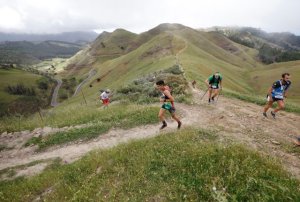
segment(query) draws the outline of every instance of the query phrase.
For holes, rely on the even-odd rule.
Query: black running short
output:
[[[272,96],[272,100],[273,102],[281,100],[284,100],[281,98],[276,98]],[[270,101],[269,98],[268,94],[267,97],[267,101]]]
[[[284,99],[272,97],[273,102],[274,101],[279,101]]]

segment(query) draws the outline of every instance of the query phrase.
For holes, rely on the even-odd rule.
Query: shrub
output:
[[[8,85],[5,89],[6,92],[10,94],[17,95],[18,95],[35,96],[36,94],[35,90],[34,89],[34,88],[25,87],[24,84],[20,83],[14,86]]]
[[[38,87],[39,89],[43,90],[47,90],[49,86],[48,85],[49,81],[48,83],[47,79],[41,79],[37,81]]]

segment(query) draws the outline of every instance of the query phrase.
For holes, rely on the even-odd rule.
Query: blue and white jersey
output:
[[[291,84],[291,83],[292,82],[288,81],[284,84],[283,84],[282,80],[277,80],[279,81],[274,82],[272,86],[272,96],[273,98],[282,99],[284,98],[284,92],[288,89]]]

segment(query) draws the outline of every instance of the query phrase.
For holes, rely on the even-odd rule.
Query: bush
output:
[[[42,100],[39,97],[35,96],[23,96],[25,97],[21,97],[18,99],[9,104],[8,109],[8,113],[11,114],[15,114],[15,113],[19,114],[28,115],[34,113],[38,111],[40,106],[41,107],[45,105],[44,104]]]
[[[18,95],[35,96],[36,94],[35,89],[31,87],[31,88],[23,86],[25,85],[21,83],[19,83],[14,86],[8,85],[5,89],[6,92],[10,94],[17,95]]]
[[[170,87],[172,94],[176,95],[175,97],[176,101],[178,95],[186,95],[186,89],[188,88],[188,84],[186,80],[183,76],[183,73],[178,65],[175,65],[163,71],[158,73],[156,72],[135,80],[131,83],[117,90],[117,95],[114,99],[127,99],[133,102],[141,104],[142,103],[149,103],[156,102],[158,97],[161,95],[161,92],[154,87],[156,81],[160,80],[164,80],[166,84]],[[118,96],[118,94],[123,94],[123,96]],[[180,99],[181,100],[187,101],[184,99]]]
[[[177,75],[183,74],[184,73],[180,67],[179,65],[175,65],[163,71],[165,73],[169,73]]]
[[[62,91],[61,93],[60,91],[59,98],[63,100],[68,99],[68,95],[66,91]]]
[[[39,89],[43,90],[47,90],[49,87],[49,81],[47,79],[43,78],[39,80],[38,79],[37,84]]]
[[[71,77],[73,78],[65,79],[67,78],[62,79],[62,82],[61,91],[63,91],[63,93],[60,93],[60,99],[67,99],[67,98],[72,96],[74,93],[74,89],[77,85],[77,82],[75,77]]]

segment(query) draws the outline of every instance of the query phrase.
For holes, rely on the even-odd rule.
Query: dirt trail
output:
[[[271,118],[265,119],[261,114],[262,107],[234,99],[230,99],[220,96],[218,103],[209,105],[206,99],[201,102],[200,98],[203,92],[196,89],[192,89],[194,97],[194,105],[176,104],[178,111],[181,115],[183,124],[183,128],[189,126],[213,129],[220,136],[227,141],[230,141],[247,145],[270,156],[277,157],[287,169],[295,176],[300,179],[300,165],[299,154],[292,153],[292,139],[299,135],[300,127],[300,116],[292,113],[280,112],[276,120]],[[74,143],[70,143],[66,145],[53,147],[43,152],[38,153],[34,152],[35,147],[26,148],[22,147],[18,147],[14,149],[1,152],[0,165],[0,170],[6,168],[29,163],[38,160],[44,160],[58,157],[67,162],[71,162],[78,159],[90,151],[96,149],[110,148],[118,144],[127,142],[133,139],[138,139],[152,137],[167,132],[176,131],[176,124],[173,120],[168,120],[168,128],[163,131],[159,131],[159,125],[149,125],[138,127],[128,130],[115,129],[88,142]],[[26,139],[34,135],[31,133],[26,136]],[[17,140],[14,142],[19,142],[22,140]]]

